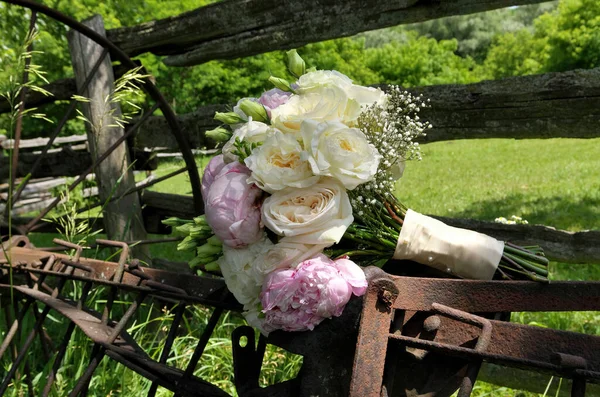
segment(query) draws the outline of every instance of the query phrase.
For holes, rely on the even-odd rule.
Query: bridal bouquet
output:
[[[432,126],[420,120],[417,114],[426,104],[424,100],[392,86],[385,92],[380,89],[356,85],[346,76],[335,71],[306,70],[304,62],[294,50],[288,53],[288,68],[295,81],[270,77],[275,87],[258,98],[243,98],[229,113],[217,113],[215,118],[225,124],[206,135],[224,143],[222,153],[211,160],[205,170],[201,186],[206,214],[189,221],[174,218],[164,221],[186,235],[179,248],[196,250],[197,257],[189,264],[204,270],[221,272],[229,289],[243,306],[246,320],[265,334],[278,329],[290,331],[311,330],[324,319],[340,315],[351,296],[364,294],[368,285],[360,265],[382,265],[390,259],[409,259],[463,278],[490,279],[496,274],[505,278],[527,278],[543,280],[547,273],[547,261],[539,247],[516,247],[472,231],[454,228],[404,207],[394,195],[395,182],[402,174],[405,161],[420,157],[419,144],[414,141]]]

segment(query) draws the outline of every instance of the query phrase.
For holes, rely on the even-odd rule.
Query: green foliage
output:
[[[546,50],[548,39],[545,37],[538,37],[528,30],[524,29],[519,31],[501,35],[497,37],[493,46],[491,47],[485,60],[483,68],[486,78],[491,79],[497,79],[512,76],[526,75],[540,73],[544,70],[547,59]]]
[[[300,49],[298,52],[306,62],[307,67],[316,67],[323,70],[336,70],[346,75],[355,81],[355,83],[367,85],[380,83],[380,76],[367,65],[367,57],[364,39],[360,39],[342,38],[318,43],[310,44]]]
[[[403,27],[395,28],[415,31],[422,35],[440,40],[447,40],[454,39],[458,40],[457,54],[464,57],[470,56],[479,62],[484,60],[492,43],[497,35],[525,29],[531,29],[535,18],[556,8],[558,1],[553,2],[499,9],[481,13],[456,16],[431,20],[416,24],[407,25]]]
[[[539,73],[564,71],[579,68],[592,68],[600,66],[600,3],[595,0],[562,0],[557,9],[550,13],[544,14],[535,19],[533,29],[524,28],[515,32],[498,35],[489,51],[484,63],[485,77],[494,79],[503,77]]]
[[[600,66],[600,3],[596,0],[564,0],[559,5],[558,12],[541,19],[546,27],[540,34],[544,34],[547,30],[549,46],[549,57],[546,70],[561,71],[579,68],[592,68]]]
[[[191,112],[201,105],[219,103],[231,103],[242,97],[259,96],[263,91],[271,88],[268,78],[272,75],[285,76],[286,72],[283,53],[276,52],[228,61],[212,61],[208,63],[187,68],[175,68],[167,67],[158,60],[151,62],[147,69],[156,77],[157,84],[171,104],[178,113]]]
[[[463,58],[455,54],[458,44],[457,40],[445,40],[439,41],[420,36],[413,32],[409,32],[407,43],[400,43],[392,42],[378,48],[371,48],[367,50],[366,65],[380,76],[379,81],[391,84],[395,84],[406,87],[450,83],[469,83],[475,80],[472,71],[477,64],[470,58]]]

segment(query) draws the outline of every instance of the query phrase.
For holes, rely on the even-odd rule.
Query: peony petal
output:
[[[352,261],[348,259],[341,258],[334,261],[335,266],[341,275],[352,287],[352,291],[355,295],[360,296],[364,294],[366,290],[368,284],[363,270],[357,265]]]

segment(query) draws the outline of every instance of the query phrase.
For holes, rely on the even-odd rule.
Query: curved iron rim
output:
[[[191,184],[195,210],[197,214],[202,214],[204,208],[201,193],[201,186],[200,177],[191,148],[190,144],[186,136],[182,132],[174,112],[162,94],[148,76],[144,80],[143,88],[158,104],[180,148],[184,161],[186,165]],[[100,35],[86,26],[72,18],[54,9],[30,0],[0,0],[6,3],[21,6],[43,14],[53,19],[66,25],[84,35],[110,51],[110,55],[132,69],[138,67],[125,52],[105,37]]]

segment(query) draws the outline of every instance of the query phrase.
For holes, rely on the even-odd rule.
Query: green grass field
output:
[[[423,162],[410,162],[397,190],[398,196],[408,206],[420,212],[446,216],[493,220],[497,217],[521,216],[532,224],[542,224],[568,230],[600,229],[600,139],[586,140],[551,139],[547,140],[489,140],[452,141],[423,145]],[[229,392],[233,392],[231,367],[230,332],[243,321],[237,315],[228,315],[222,322],[195,374],[219,385]],[[150,385],[125,368],[105,360],[93,379],[90,395],[96,396],[119,395],[144,395]],[[600,335],[600,313],[515,313],[512,320],[528,324]],[[145,350],[155,358],[160,351],[156,336],[174,316],[167,308],[146,306],[130,329],[138,341],[142,339]],[[207,310],[192,307],[188,312],[186,326],[174,348],[175,354],[169,359],[170,363],[182,366],[190,356],[207,318]],[[299,357],[288,356],[277,350],[269,350],[262,381],[270,383],[294,376],[301,361]],[[58,396],[70,386],[87,361],[85,338],[80,334],[60,376]],[[550,269],[553,279],[572,280],[600,280],[600,265],[551,263]],[[159,191],[181,194],[191,194],[186,174],[154,186]],[[478,382],[474,396],[534,396]],[[174,252],[174,244],[165,244],[151,249],[154,255],[175,260],[185,260],[187,255]],[[181,162],[173,161],[162,164],[156,175],[161,176],[182,166]],[[34,242],[39,246],[47,245],[52,236],[33,236]],[[20,396],[23,390],[14,386],[11,396]],[[44,383],[43,371],[34,381]],[[203,166],[207,159],[198,159],[199,166]],[[9,364],[5,360],[0,367],[6,369]],[[56,318],[57,330],[63,320]],[[163,390],[160,395],[171,395]]]

